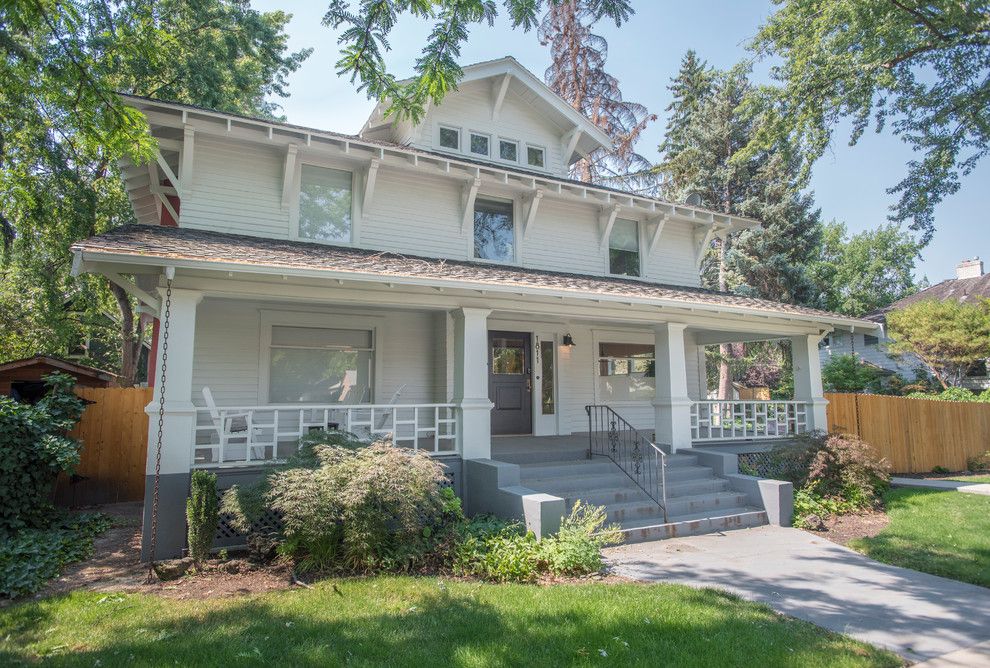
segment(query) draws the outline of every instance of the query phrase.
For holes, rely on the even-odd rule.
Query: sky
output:
[[[634,0],[635,15],[619,29],[603,20],[596,29],[609,43],[607,70],[619,79],[625,99],[643,104],[660,118],[644,134],[636,149],[651,160],[658,159],[657,146],[661,142],[670,93],[667,87],[685,52],[692,48],[713,67],[727,68],[751,56],[745,46],[772,11],[772,4],[766,0]],[[375,105],[347,79],[336,76],[334,65],[338,57],[337,33],[321,24],[327,1],[254,0],[253,7],[263,11],[281,9],[294,15],[288,28],[290,49],[313,48],[314,52],[289,79],[290,98],[280,101],[289,123],[356,134]],[[893,135],[868,133],[853,147],[848,146],[848,128],[837,130],[832,149],[816,163],[810,185],[825,220],[843,221],[852,233],[887,223],[888,207],[897,200],[885,190],[902,179],[913,151]],[[918,278],[926,277],[933,283],[952,277],[958,261],[979,255],[990,262],[990,220],[985,213],[990,207],[990,166],[985,162],[964,180],[960,192],[944,201],[936,210],[936,231],[933,240],[923,251],[915,272]],[[511,55],[540,77],[550,64],[549,49],[540,45],[535,32],[512,31],[502,15],[493,28],[474,26],[458,62],[465,64]],[[425,24],[405,16],[390,36],[391,51],[385,56],[391,72],[401,77],[410,75],[429,28]],[[756,62],[753,77],[756,82],[768,82],[768,64]]]

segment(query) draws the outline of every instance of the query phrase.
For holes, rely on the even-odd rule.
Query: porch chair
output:
[[[223,412],[217,407],[211,389],[205,385],[202,389],[203,397],[210,414],[214,426],[217,431],[224,454],[229,453],[228,447],[231,440],[243,441],[243,447],[247,448],[247,419],[250,414],[249,412],[235,413]],[[252,446],[251,456],[253,460],[264,460],[266,444]],[[261,436],[262,430],[258,427],[254,427],[252,436]],[[275,444],[273,442],[273,458]],[[219,448],[216,456],[219,458]]]
[[[384,410],[377,414],[374,428],[366,427],[362,428],[360,433],[355,434],[363,441],[371,442],[376,440],[376,434],[383,429],[389,421],[389,416],[394,411],[388,410]],[[394,391],[386,405],[395,405],[407,385],[403,383]],[[366,390],[362,396],[362,400],[369,395],[370,390]],[[394,436],[390,433],[385,436]],[[359,404],[356,408],[360,408]]]

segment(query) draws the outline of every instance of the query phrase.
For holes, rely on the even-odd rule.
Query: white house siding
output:
[[[700,287],[700,276],[695,261],[695,249],[694,226],[686,223],[668,221],[663,228],[660,240],[655,253],[646,255],[645,266],[645,274],[648,279],[662,283]],[[647,227],[644,236],[644,253],[648,252],[652,227]]]

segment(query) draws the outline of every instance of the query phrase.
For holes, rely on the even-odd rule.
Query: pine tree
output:
[[[566,0],[557,4],[551,3],[537,33],[542,44],[550,47],[553,63],[544,73],[547,85],[612,139],[614,143],[612,150],[598,149],[572,165],[572,176],[583,181],[649,190],[653,184],[652,163],[635,151],[635,145],[646,126],[657,118],[642,105],[624,100],[617,79],[605,70],[608,46],[605,39],[590,30],[600,14],[591,0]]]

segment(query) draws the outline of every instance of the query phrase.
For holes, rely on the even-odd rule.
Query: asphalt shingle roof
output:
[[[129,255],[164,260],[195,261],[274,268],[319,270],[368,276],[424,279],[486,285],[573,292],[576,297],[608,296],[681,302],[685,305],[715,305],[762,311],[776,315],[849,320],[850,318],[820,310],[742,295],[689,287],[660,284],[634,279],[588,275],[467,261],[427,257],[291,240],[265,238],[186,228],[140,225],[121,227],[74,244],[71,250],[91,254]]]

